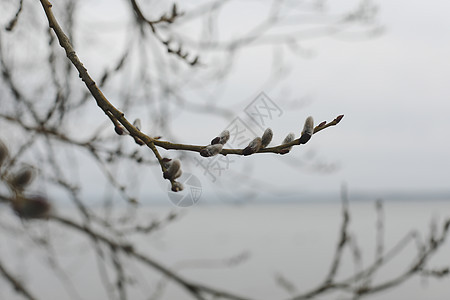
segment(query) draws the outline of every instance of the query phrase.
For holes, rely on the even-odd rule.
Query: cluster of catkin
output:
[[[286,145],[286,147],[281,147],[276,153],[284,154],[289,153],[293,146],[297,144],[306,144],[311,138],[314,133],[314,123],[313,118],[310,116],[305,119],[303,129],[298,140],[295,140],[296,135],[293,133],[289,133],[282,142],[281,146]],[[182,174],[181,163],[178,159],[173,160],[168,158],[163,158],[161,163],[164,170],[163,177],[171,182],[172,186],[172,191],[177,192],[183,190],[183,186],[180,182],[176,181]],[[211,157],[220,154],[230,138],[230,133],[228,130],[224,130],[207,145],[199,151],[200,155],[204,157]],[[242,151],[242,155],[246,156],[251,155],[267,147],[271,143],[273,136],[273,132],[271,128],[267,128],[264,132],[261,137],[255,137]],[[120,135],[126,135],[130,133],[113,118],[112,119],[115,124],[115,132]],[[140,131],[141,129],[141,121],[137,119],[133,122],[133,126]],[[143,141],[137,137],[133,137],[136,143],[140,145],[144,145]],[[327,122],[323,122],[321,125],[325,124]],[[159,139],[160,137],[154,138]]]
[[[271,128],[267,128],[261,137],[256,137],[243,149],[242,154],[246,156],[253,154],[267,147],[271,143],[273,136],[273,132]],[[220,135],[212,140],[211,143],[200,151],[200,155],[205,157],[209,157],[217,155],[222,151],[224,145],[226,144],[230,137],[230,133],[228,130],[224,130]],[[306,144],[310,139],[314,132],[314,123],[313,119],[310,115],[305,121],[304,126],[299,139],[298,144]],[[295,140],[295,133],[289,133],[285,138],[282,143],[282,145],[287,145],[291,143]],[[281,154],[285,154],[289,152],[292,148],[292,146],[288,146],[280,151]]]

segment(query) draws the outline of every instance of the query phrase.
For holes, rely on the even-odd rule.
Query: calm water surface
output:
[[[222,206],[196,206],[182,211],[182,218],[162,231],[149,236],[138,235],[129,237],[137,243],[137,249],[166,264],[188,278],[256,299],[286,299],[291,295],[278,284],[276,278],[282,276],[291,282],[298,293],[307,291],[323,281],[330,267],[342,220],[340,203],[309,203],[301,204]],[[17,271],[30,286],[46,299],[78,299],[77,294],[83,299],[109,299],[97,274],[102,263],[91,250],[92,243],[75,236],[70,237],[50,226],[49,231],[54,244],[56,255],[66,272],[57,273],[46,271],[46,258],[49,254],[43,251],[30,255],[26,249],[27,243],[16,247],[12,254],[5,242],[12,237],[5,235],[0,246],[0,254],[14,262],[9,266],[15,266]],[[418,229],[424,240],[429,232],[431,219],[441,221],[450,215],[450,202],[441,201],[423,202],[384,202],[385,249],[388,249],[413,229]],[[364,267],[374,260],[376,242],[376,215],[374,202],[350,203],[351,217],[350,232],[360,248]],[[396,288],[367,298],[374,299],[418,300],[450,300],[450,278],[426,280],[417,277]],[[148,299],[159,286],[166,286],[160,299],[190,299],[178,289],[125,257],[131,278],[138,283],[130,294],[130,299]],[[404,270],[411,262],[416,250],[412,245],[395,259],[375,277],[375,282],[381,282]],[[450,247],[447,243],[430,263],[432,267],[450,266]],[[338,278],[348,277],[356,270],[348,250],[344,255]],[[146,216],[157,213],[162,216],[173,207],[143,208],[140,214],[144,222]],[[12,296],[7,286],[0,280],[0,299],[21,299]],[[55,280],[55,276],[67,276],[74,284],[64,286]],[[327,294],[317,299],[346,299],[343,294]],[[26,258],[17,262],[21,250]],[[63,290],[75,290],[71,295]]]

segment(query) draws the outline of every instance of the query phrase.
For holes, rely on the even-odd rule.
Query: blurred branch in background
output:
[[[3,235],[12,235],[17,243],[23,243],[27,250],[43,254],[56,282],[60,282],[70,298],[82,298],[70,273],[74,268],[58,262],[59,256],[70,253],[85,261],[87,251],[91,251],[99,271],[96,276],[101,282],[110,299],[135,299],[135,290],[146,289],[149,281],[156,282],[157,288],[143,294],[158,298],[164,296],[164,290],[177,286],[193,299],[250,299],[235,291],[226,291],[220,286],[212,286],[195,281],[181,273],[185,265],[167,266],[137,246],[136,238],[154,235],[181,218],[179,211],[174,210],[163,216],[147,216],[140,210],[139,183],[154,181],[138,176],[160,166],[164,177],[170,180],[173,189],[180,169],[179,163],[166,157],[164,149],[195,151],[205,156],[220,154],[248,155],[267,152],[286,154],[293,146],[307,143],[312,135],[324,129],[338,124],[342,116],[315,126],[312,119],[307,118],[302,132],[289,136],[279,146],[269,147],[273,133],[269,130],[242,149],[224,149],[225,130],[208,145],[200,146],[179,142],[178,130],[172,126],[172,120],[185,111],[199,113],[198,122],[208,123],[208,117],[230,119],[234,114],[231,106],[211,96],[220,94],[221,85],[229,76],[241,53],[252,47],[267,47],[276,54],[280,49],[305,57],[310,52],[302,45],[307,39],[323,37],[346,38],[370,37],[382,28],[376,23],[376,6],[370,1],[357,2],[350,8],[336,11],[324,1],[263,1],[255,6],[255,11],[246,10],[243,17],[233,1],[205,1],[199,4],[183,3],[148,2],[131,0],[120,3],[104,3],[99,13],[92,4],[71,0],[58,1],[51,10],[49,1],[41,0],[47,19],[36,2],[1,1],[0,62],[1,141],[0,146],[0,213],[5,216],[0,224]],[[449,222],[435,226],[426,242],[419,241],[417,233],[411,233],[388,252],[383,241],[384,221],[381,202],[378,209],[376,258],[372,265],[362,269],[356,238],[349,233],[350,215],[347,198],[343,195],[343,221],[333,261],[323,283],[303,294],[299,293],[295,281],[279,274],[276,281],[296,299],[305,299],[336,291],[344,291],[358,298],[396,286],[414,275],[437,277],[447,275],[449,269],[431,269],[425,264],[445,242]],[[419,250],[411,268],[389,281],[374,284],[372,279],[389,260],[415,241]],[[45,292],[29,285],[2,254],[0,261],[0,275],[17,295],[30,299],[42,299]],[[106,9],[115,7],[123,13],[108,30],[114,31],[114,38],[110,39],[89,25],[101,21]],[[337,279],[345,250],[350,250],[359,271],[345,279]],[[282,80],[285,72],[279,70],[284,62],[274,59],[273,71],[266,75],[273,85]],[[223,28],[232,27],[234,18],[250,23],[248,27],[239,29],[235,35],[223,34]],[[53,234],[68,237],[77,237],[77,247],[60,242]],[[93,81],[73,49],[83,49],[80,55],[98,82]],[[71,62],[76,66],[89,91],[82,87],[73,69]],[[135,143],[117,136],[111,128],[111,121],[117,134],[131,135]],[[232,259],[214,265],[231,267],[239,263]],[[94,97],[103,112],[94,111],[90,94]],[[138,148],[136,144],[149,146],[155,157]],[[192,265],[211,266],[206,261],[197,261]],[[36,276],[31,267],[24,270],[32,278]],[[150,128],[151,135],[144,134],[141,127]],[[60,45],[64,48],[70,61],[62,55]],[[92,198],[104,200],[95,200],[101,209],[92,205]],[[132,124],[122,112],[136,120]],[[78,252],[79,244],[89,250]],[[191,23],[197,23],[197,30],[191,30]],[[147,122],[142,127],[139,118]],[[145,276],[139,276],[142,266]],[[246,260],[246,255],[235,260]],[[59,17],[57,23],[52,11]],[[111,104],[104,95],[110,95]],[[21,262],[20,253],[15,259]],[[68,205],[71,213],[64,211]]]
[[[414,230],[406,235],[387,251],[378,252],[384,242],[380,237],[381,233],[377,230],[376,256],[373,262],[362,269],[361,250],[357,244],[357,237],[350,232],[350,224],[351,216],[346,192],[344,189],[342,199],[342,224],[339,234],[334,256],[330,265],[330,269],[323,282],[316,287],[305,293],[299,293],[294,280],[288,280],[281,275],[277,275],[277,284],[291,294],[295,294],[291,299],[309,299],[330,293],[343,292],[351,295],[352,299],[357,299],[395,287],[415,276],[434,277],[443,277],[449,275],[449,267],[432,268],[427,264],[445,243],[450,226],[450,219],[446,219],[440,225],[433,221],[428,238],[422,239],[418,231]],[[218,288],[194,282],[177,274],[169,268],[159,263],[146,254],[142,253],[125,237],[107,228],[100,228],[106,225],[93,222],[82,224],[68,218],[57,215],[52,214],[44,216],[49,220],[81,234],[95,243],[100,255],[104,257],[106,249],[110,249],[111,261],[118,277],[115,287],[119,294],[125,295],[133,287],[128,285],[129,264],[119,258],[124,256],[146,266],[159,272],[166,278],[181,286],[196,299],[203,299],[207,295],[213,296],[225,299],[253,299],[237,295],[233,292],[227,292]],[[402,255],[409,247],[416,247],[416,254],[411,261],[408,268],[388,278],[378,279],[377,274],[394,259]],[[343,262],[346,249],[360,269],[356,268],[355,274],[348,276],[341,274],[338,279],[339,270]],[[24,285],[6,270],[4,266],[0,266],[3,276],[21,293],[30,299],[35,299]],[[222,262],[227,265],[232,266],[239,263],[249,255],[243,254]],[[162,296],[167,287],[162,280],[154,293]],[[191,262],[190,265],[204,268],[212,263],[200,260],[196,262]],[[12,203],[13,207],[16,200],[0,194],[0,199],[6,203]],[[378,217],[376,227],[384,228],[384,220]],[[378,216],[382,210],[382,201],[376,202]],[[23,215],[20,210],[15,212],[22,218],[30,218],[30,215]],[[186,263],[179,265],[178,269]],[[100,230],[109,232],[101,233]],[[102,226],[97,229],[93,227]]]
[[[373,262],[362,269],[361,250],[357,244],[357,237],[350,232],[350,223],[351,217],[349,209],[349,203],[346,189],[344,186],[342,198],[342,224],[330,270],[323,283],[305,293],[294,296],[292,300],[308,299],[334,292],[343,292],[351,297],[350,299],[359,299],[400,285],[414,276],[441,277],[448,276],[450,270],[449,266],[431,270],[427,264],[445,243],[449,232],[450,224],[450,218],[445,219],[441,224],[432,223],[428,239],[422,239],[420,233],[416,230],[412,230],[391,248],[384,253],[384,243],[382,229],[384,225],[384,219],[382,219],[382,201],[376,201],[376,211],[378,216],[376,226],[376,256]],[[416,254],[411,261],[407,269],[387,278],[377,279],[379,274],[393,259],[401,256],[410,247],[416,247]],[[337,278],[339,269],[343,262],[343,256],[345,249],[352,256],[355,266],[356,273],[343,279]],[[296,290],[293,281],[278,278],[279,286],[289,286],[286,290],[291,293]]]

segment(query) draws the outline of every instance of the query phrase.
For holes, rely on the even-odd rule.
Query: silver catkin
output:
[[[293,142],[295,138],[295,134],[294,133],[290,133],[284,138],[286,139],[284,139],[282,144],[287,144],[292,142],[292,140]]]
[[[163,177],[166,179],[173,180],[177,178],[181,175],[181,164],[179,160],[177,159],[171,162],[169,167],[166,172],[165,172]],[[178,176],[178,177],[175,176],[179,175]]]
[[[267,128],[264,132],[261,139],[261,148],[264,148],[268,146],[272,140],[273,136],[273,131],[269,128]]]
[[[260,150],[262,142],[262,140],[260,137],[256,137],[258,138],[253,139],[249,144],[243,151],[243,155],[247,156],[252,154],[255,153]]]
[[[200,155],[205,157],[209,157],[214,156],[218,154],[222,151],[223,147],[223,145],[219,143],[217,144],[209,145],[204,148],[200,151]]]
[[[302,133],[302,135],[305,134],[307,134],[311,136],[313,135],[314,128],[314,124],[313,117],[311,116],[309,116],[305,121]]]
[[[295,134],[293,133],[289,133],[285,138],[282,143],[283,144],[288,144],[295,140]],[[288,147],[285,148],[281,150],[283,150],[281,154],[285,154],[289,152],[292,148],[292,146]]]
[[[224,132],[223,130],[219,137],[220,138],[219,143],[223,145],[225,145],[228,141],[230,137],[230,132],[228,130],[224,130]]]
[[[310,115],[305,121],[302,133],[301,132],[301,136],[299,140],[299,144],[306,144],[309,140],[313,134],[314,130],[314,122],[312,117]]]

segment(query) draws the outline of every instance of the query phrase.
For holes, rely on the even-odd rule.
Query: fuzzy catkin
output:
[[[218,154],[222,151],[223,145],[219,143],[211,145],[209,145],[204,148],[200,151],[200,155],[204,157],[209,157],[214,156]]]
[[[262,140],[260,137],[256,137],[258,138],[253,139],[249,144],[243,151],[243,155],[247,156],[257,152],[261,148]]]

